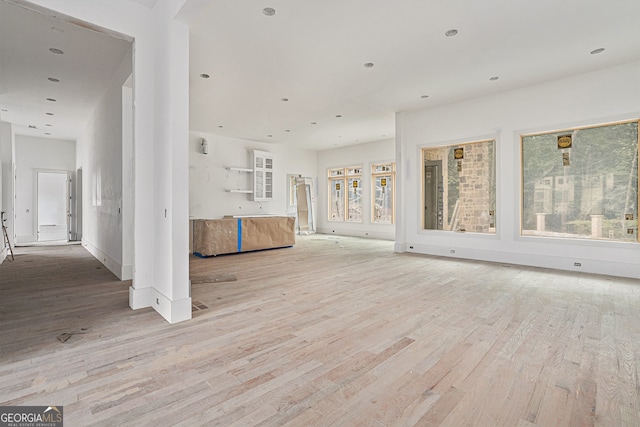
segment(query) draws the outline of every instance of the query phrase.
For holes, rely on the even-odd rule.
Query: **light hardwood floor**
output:
[[[170,325],[151,309],[133,311],[128,308],[128,282],[119,282],[80,246],[17,248],[15,262],[5,261],[0,267],[0,405],[64,405],[65,426],[103,425],[206,426],[559,426],[640,426],[639,378],[640,356],[640,285],[634,280],[469,261],[393,253],[391,242],[318,235],[298,238],[294,248],[190,260],[192,276],[235,275],[237,281],[193,284],[192,297],[200,305],[191,321]],[[72,335],[64,344],[57,337],[65,332]]]

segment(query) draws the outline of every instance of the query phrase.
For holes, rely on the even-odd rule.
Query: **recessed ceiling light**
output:
[[[452,37],[458,34],[458,30],[456,29],[451,29],[445,32],[445,36],[450,37]]]
[[[8,110],[6,109],[1,109],[0,111],[3,112],[8,112]]]
[[[283,102],[287,102],[290,100],[287,98],[281,98],[281,101]]]
[[[344,117],[340,114],[338,114],[334,117],[339,118]]]
[[[318,123],[316,122],[311,122],[312,125],[316,125]]]
[[[421,95],[421,98],[424,99],[428,98],[430,96],[428,95]]]
[[[364,66],[366,68],[370,68],[374,67],[374,63],[368,62],[369,63],[365,63]]]
[[[386,137],[388,135],[383,134],[382,137]]]
[[[47,114],[45,115],[53,116],[54,114],[55,113],[48,112],[44,114]]]
[[[45,124],[45,126],[50,127],[54,126],[51,124]]]
[[[287,129],[284,131],[288,133],[292,131],[291,130]]]
[[[51,133],[45,132],[44,135],[51,135]]]
[[[271,8],[272,7],[268,7],[263,9],[263,14],[267,16],[271,16],[275,15],[276,12],[275,9]]]
[[[36,126],[34,125],[28,125],[28,128],[32,129],[36,129]]]
[[[222,125],[218,125],[218,128],[222,128],[225,126]]]
[[[205,73],[204,73],[200,74],[200,76],[201,78],[206,79],[210,78],[210,75]]]
[[[52,102],[56,102],[57,100],[53,98],[46,98],[46,100]]]
[[[489,80],[491,81],[495,81],[499,79],[499,77],[497,76],[493,76],[492,78],[491,76]]]
[[[599,49],[592,50],[590,53],[590,54],[595,55],[595,54],[599,54],[605,51],[605,48],[597,48]]]
[[[270,138],[274,136],[270,134],[266,136]]]
[[[56,78],[52,77],[48,77],[48,80],[52,82],[60,82],[60,80]]]
[[[49,51],[55,54],[63,54],[64,52],[62,50],[55,48],[50,48]]]

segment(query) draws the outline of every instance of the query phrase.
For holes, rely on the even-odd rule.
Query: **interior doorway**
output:
[[[71,181],[67,172],[37,172],[37,203],[36,207],[37,213],[37,242],[60,241],[69,241],[70,204],[70,189]]]

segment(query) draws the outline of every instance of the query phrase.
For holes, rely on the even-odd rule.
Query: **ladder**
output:
[[[4,217],[5,212],[3,210],[0,214],[0,221],[2,224],[2,228],[4,240],[5,247],[8,247],[11,255],[11,260],[13,261],[15,260],[13,252],[10,241],[8,235],[7,229],[5,225],[6,220]]]

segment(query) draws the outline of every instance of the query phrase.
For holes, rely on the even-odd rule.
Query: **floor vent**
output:
[[[192,312],[204,310],[208,308],[207,306],[202,303],[198,301],[192,301]]]

